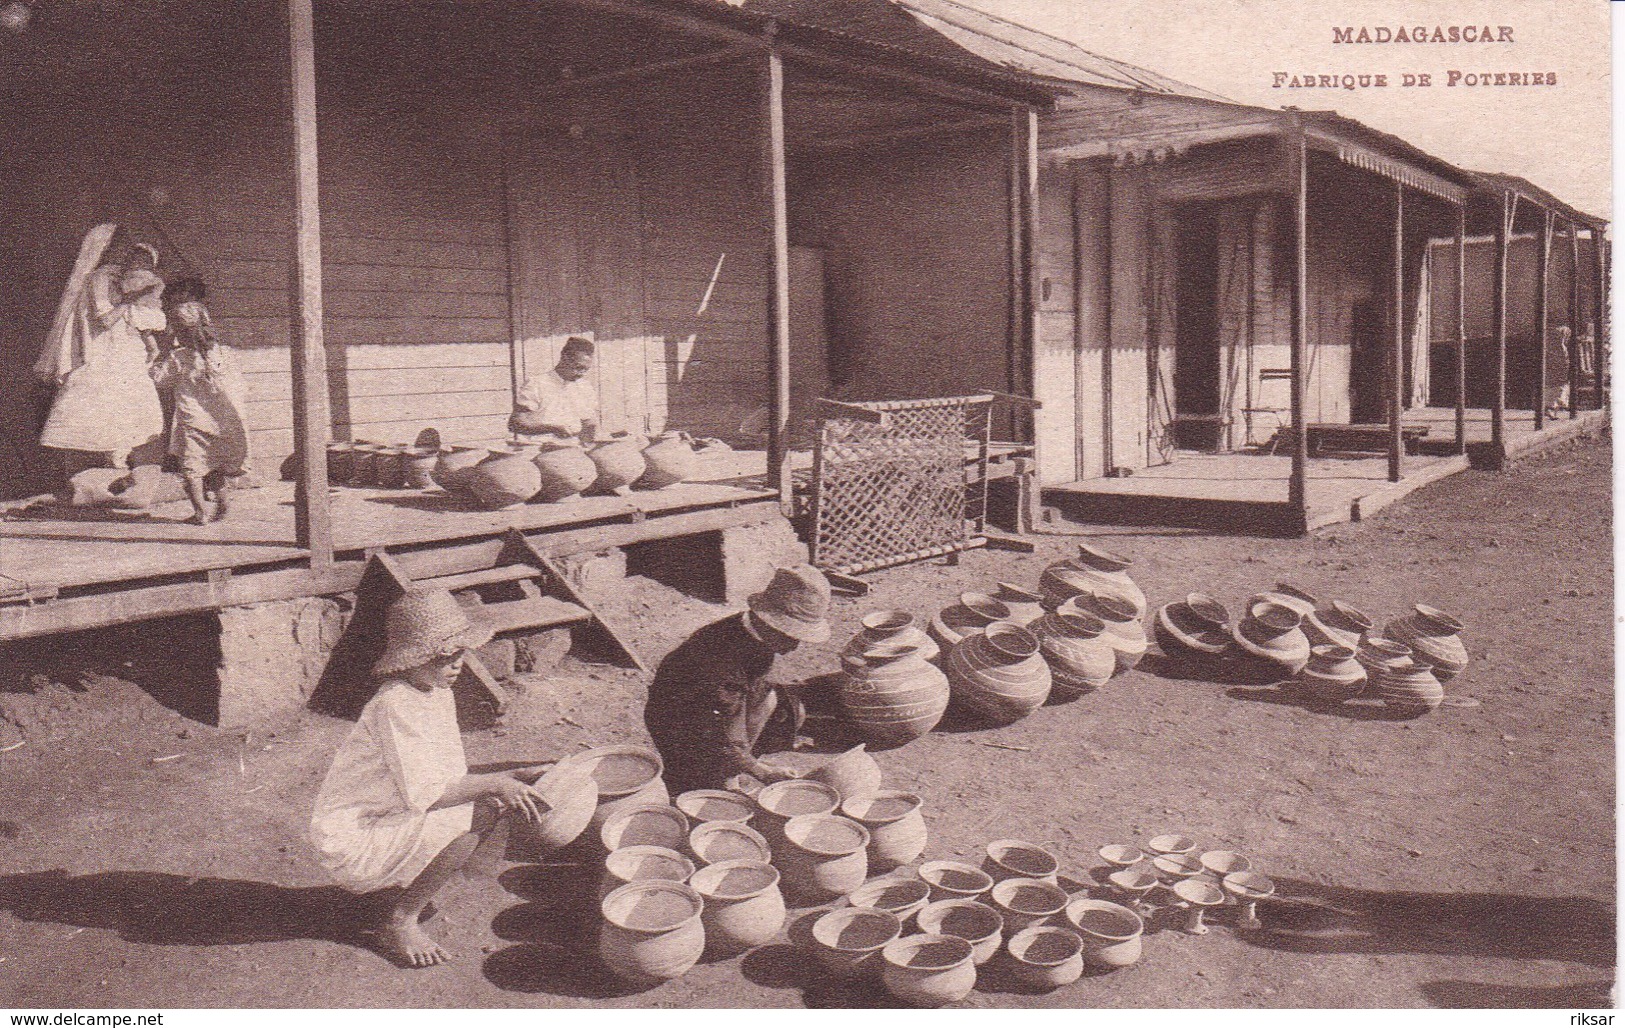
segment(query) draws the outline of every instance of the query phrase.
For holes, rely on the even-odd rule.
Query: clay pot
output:
[[[1165,605],[1158,610],[1153,621],[1153,632],[1164,654],[1171,657],[1192,656],[1207,658],[1223,655],[1232,645],[1229,612],[1218,601],[1205,594],[1191,593],[1182,601]]]
[[[911,1005],[922,1007],[936,1007],[964,999],[975,986],[977,975],[970,942],[954,936],[922,934],[899,939],[887,944],[882,951],[882,983],[892,996]]]
[[[576,496],[593,483],[600,472],[590,456],[578,446],[564,445],[540,448],[532,460],[539,476],[538,488],[533,494],[533,501],[543,503],[560,502]]]
[[[749,798],[726,790],[699,789],[683,793],[676,798],[674,805],[694,824],[715,821],[747,822],[756,814],[756,808]]]
[[[1007,936],[1042,922],[1062,912],[1068,904],[1069,896],[1056,885],[1036,879],[1008,878],[994,884],[989,894],[992,905],[1002,916]]]
[[[1273,602],[1290,608],[1298,613],[1302,620],[1315,612],[1319,604],[1319,600],[1308,592],[1292,585],[1278,582],[1273,590],[1260,593],[1249,598],[1247,606],[1250,608],[1259,602]]]
[[[785,886],[793,896],[816,902],[823,902],[845,896],[863,884],[868,875],[867,850],[870,840],[868,831],[860,824],[844,817],[828,814],[813,814],[793,818],[784,826],[785,853],[775,855],[785,877]]]
[[[629,439],[614,439],[597,444],[586,452],[597,473],[587,489],[595,493],[610,493],[626,489],[646,472],[646,462],[637,444]]]
[[[351,470],[347,484],[357,487],[373,487],[377,485],[378,464],[381,453],[384,448],[381,444],[358,440],[353,443]]]
[[[1082,593],[1071,598],[1057,608],[1057,613],[1086,615],[1101,621],[1105,630],[1102,636],[1113,648],[1116,659],[1116,672],[1132,669],[1144,655],[1150,644],[1139,615],[1134,613],[1128,602],[1118,597],[1100,594]]]
[[[354,468],[355,444],[350,442],[329,442],[326,447],[327,482],[331,485],[347,485],[351,480]]]
[[[1174,883],[1171,890],[1187,907],[1187,917],[1183,930],[1190,934],[1206,934],[1208,929],[1203,920],[1205,909],[1224,904],[1226,893],[1218,882],[1204,877],[1184,880]]]
[[[1049,667],[1041,655],[1038,639],[1025,629],[1009,622],[996,622],[981,633],[967,637],[951,650],[946,663],[946,673],[953,699],[979,719],[997,725],[1012,724],[1044,703],[1052,684]]]
[[[999,582],[992,598],[1005,605],[1011,614],[1005,619],[1019,625],[1026,626],[1046,613],[1042,603],[1043,595],[1009,583]]]
[[[1383,672],[1389,668],[1402,666],[1412,662],[1412,652],[1409,646],[1382,636],[1368,635],[1361,640],[1356,652],[1356,659],[1367,670],[1370,685],[1377,685]]]
[[[1239,648],[1249,656],[1283,677],[1294,677],[1307,666],[1310,655],[1310,643],[1300,628],[1301,616],[1296,609],[1264,599],[1251,605],[1247,616],[1233,630],[1232,637]]]
[[[1298,676],[1297,683],[1311,698],[1323,703],[1338,704],[1359,695],[1366,688],[1367,671],[1356,659],[1356,651],[1343,645],[1317,645],[1312,647],[1310,662]]]
[[[1052,684],[1049,700],[1053,702],[1075,699],[1103,685],[1116,671],[1116,652],[1104,637],[1105,625],[1097,618],[1083,614],[1058,612],[1045,615],[1031,623],[1028,628],[1039,641],[1041,653],[1051,670]]]
[[[1012,973],[1015,978],[1028,986],[1046,991],[1077,981],[1082,975],[1084,967],[1082,938],[1075,932],[1064,928],[1048,926],[1036,926],[1022,930],[1009,939],[1008,948],[1012,961]]]
[[[695,870],[695,865],[681,853],[664,847],[643,845],[621,847],[610,852],[606,859],[600,886],[600,899],[624,885],[640,881],[658,881],[686,882]]]
[[[540,488],[541,480],[540,471],[525,452],[492,452],[458,479],[463,490],[470,494],[478,505],[487,510],[507,509],[527,502]]]
[[[881,642],[873,645],[861,653],[844,657],[839,697],[847,718],[859,734],[877,746],[899,746],[925,735],[939,722],[948,705],[950,694],[949,683],[943,672],[925,661],[923,651],[907,643]]]
[[[772,860],[772,851],[767,841],[759,832],[740,822],[719,821],[699,824],[690,831],[687,848],[699,864],[704,865],[732,860],[767,862]]]
[[[929,629],[931,637],[938,642],[943,650],[950,650],[967,636],[979,633],[995,622],[1009,620],[1011,613],[1007,606],[984,593],[968,592],[960,594],[958,603],[944,609],[933,619]]]
[[[929,887],[922,880],[915,878],[878,878],[865,883],[848,896],[849,903],[853,906],[885,911],[894,915],[904,924],[906,930],[908,923],[929,903]]]
[[[1065,917],[1078,932],[1084,943],[1083,953],[1086,963],[1101,967],[1114,968],[1126,967],[1136,962],[1141,957],[1144,922],[1140,916],[1128,908],[1112,902],[1078,897],[1066,906]]]
[[[1199,857],[1193,853],[1171,853],[1158,855],[1152,858],[1152,865],[1160,879],[1168,885],[1203,874],[1205,870]]]
[[[705,932],[701,917],[705,900],[694,890],[683,883],[659,880],[634,882],[612,891],[601,903],[603,922],[599,938],[599,951],[602,962],[614,975],[632,984],[649,985],[678,978],[697,963],[705,948]]]
[[[1041,880],[1053,885],[1057,883],[1060,861],[1049,850],[1031,843],[1012,839],[1001,839],[988,844],[985,857],[981,866],[996,882],[1011,878],[1023,878]]]
[[[532,789],[541,795],[549,808],[534,825],[521,819],[513,819],[515,834],[523,844],[548,852],[562,848],[573,842],[587,829],[598,802],[597,786],[587,768],[577,766],[556,766],[545,773],[532,785]]]
[[[564,758],[559,765],[582,765],[588,767],[598,787],[599,803],[590,823],[594,829],[601,829],[606,821],[620,810],[631,807],[668,804],[670,797],[662,777],[663,765],[657,752],[649,749],[626,745],[612,745],[589,750]]]
[[[1251,862],[1247,857],[1234,851],[1224,850],[1205,851],[1199,858],[1205,873],[1219,879],[1231,873],[1245,872],[1251,870]]]
[[[834,788],[843,801],[871,796],[879,790],[882,780],[882,775],[879,765],[866,751],[865,745],[861,743],[803,775],[804,780],[819,782]]]
[[[1418,716],[1435,711],[1443,701],[1444,691],[1433,671],[1425,665],[1412,660],[1408,662],[1387,666],[1374,679],[1375,692],[1383,701],[1385,706],[1403,715]]]
[[[1409,616],[1390,622],[1383,630],[1383,636],[1410,646],[1414,661],[1430,668],[1439,682],[1448,681],[1465,669],[1470,657],[1459,635],[1465,628],[1458,619],[1436,608],[1417,603]]]
[[[744,860],[733,860],[711,864],[695,872],[689,885],[705,900],[702,918],[708,950],[718,955],[732,955],[773,941],[783,929],[786,918],[786,906],[779,888],[780,873],[768,863]]]
[[[867,613],[859,620],[863,627],[842,650],[842,657],[861,655],[878,644],[913,647],[921,658],[928,661],[933,660],[939,655],[941,647],[928,633],[918,627],[912,614],[902,610],[880,610]]]
[[[657,489],[672,486],[687,480],[694,472],[695,458],[694,449],[681,432],[667,432],[657,437],[641,454],[646,463],[646,471],[634,484],[640,489]]]
[[[627,846],[655,846],[673,850],[684,849],[690,829],[689,820],[681,810],[666,804],[646,804],[621,808],[605,820],[599,831],[599,838],[605,850],[611,852]]]
[[[754,799],[758,812],[752,821],[778,855],[785,845],[784,828],[792,818],[809,815],[828,815],[838,807],[841,801],[840,795],[833,788],[822,783],[796,779],[791,779],[766,785],[755,795]]]
[[[1361,639],[1374,628],[1372,620],[1356,608],[1339,600],[1333,600],[1329,608],[1312,612],[1304,618],[1302,626],[1312,645],[1338,645],[1358,650]]]
[[[434,484],[433,473],[439,458],[439,453],[436,449],[424,447],[410,447],[402,451],[406,469],[406,478],[405,485],[410,488],[422,490],[430,488]]]
[[[868,861],[870,872],[884,872],[912,862],[922,854],[927,842],[927,828],[921,811],[922,801],[916,794],[894,790],[882,790],[866,796],[845,800],[840,807],[842,815],[864,826],[869,831]]]
[[[951,899],[978,899],[993,887],[994,881],[988,873],[974,866],[954,861],[939,860],[925,862],[919,869],[919,876],[930,886],[932,902]]]
[[[881,952],[885,946],[899,937],[903,928],[901,920],[892,913],[871,908],[850,906],[834,909],[819,917],[813,924],[811,934],[818,960],[827,971],[839,978],[848,979],[862,976],[877,970]]]
[[[439,453],[432,474],[433,482],[448,492],[466,492],[464,480],[467,473],[490,455],[489,451],[475,447],[453,447]]]
[[[976,899],[945,899],[931,902],[916,914],[916,923],[922,933],[950,935],[965,939],[972,947],[973,963],[980,965],[993,958],[999,951],[1003,936],[1003,918],[995,909]]]
[[[1110,844],[1101,846],[1096,853],[1111,866],[1115,868],[1130,868],[1144,859],[1145,855],[1139,848],[1124,844]]]
[[[1147,608],[1145,594],[1125,571],[1133,562],[1127,557],[1080,542],[1077,556],[1050,566],[1040,578],[1040,586],[1050,607],[1055,608],[1079,593],[1088,592],[1116,598],[1130,606],[1136,619],[1144,618]]]
[[[376,485],[380,488],[389,489],[400,489],[406,485],[409,469],[408,457],[406,448],[394,446],[382,446],[377,451],[374,476]]]

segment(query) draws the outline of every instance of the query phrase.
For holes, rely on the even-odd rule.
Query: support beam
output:
[[[1308,146],[1301,125],[1290,139],[1295,175],[1293,194],[1294,258],[1290,352],[1290,415],[1293,435],[1288,500],[1292,512],[1307,521],[1308,445],[1305,403],[1307,359],[1308,293]]]
[[[1019,359],[1012,369],[1015,388],[1010,391],[1022,398],[1036,398],[1039,351],[1040,309],[1042,301],[1039,262],[1039,127],[1037,110],[1024,108],[1012,112],[1020,173],[1020,244],[1021,290],[1018,294],[1021,312],[1017,351]],[[1041,462],[1038,403],[1014,415],[1019,423],[1025,420],[1033,449],[1032,472],[1024,481],[1029,495],[1023,508],[1034,523],[1016,525],[1018,531],[1031,531],[1041,516],[1042,499],[1040,473]]]
[[[1466,232],[1466,206],[1462,205],[1457,208],[1456,247],[1456,290],[1457,300],[1456,311],[1457,343],[1455,429],[1455,453],[1463,456],[1467,451],[1466,426],[1466,393],[1467,382],[1466,367],[1468,352],[1466,323],[1466,259],[1465,254]]]
[[[1491,443],[1494,461],[1499,465],[1505,452],[1505,416],[1506,382],[1508,244],[1517,203],[1515,195],[1503,190],[1500,195],[1500,210],[1494,237],[1495,253],[1492,288],[1492,307],[1493,333],[1496,349],[1495,379],[1491,413]]]
[[[726,47],[705,53],[559,81],[553,84],[542,86],[530,92],[530,99],[554,98],[604,87],[616,88],[639,83],[651,78],[679,71],[688,71],[707,65],[745,58],[760,52],[759,45]]]
[[[894,143],[991,130],[1006,123],[1006,119],[999,115],[979,115],[951,122],[873,129],[836,136],[820,136],[799,144],[799,148],[820,152],[870,148]]]
[[[1392,301],[1393,337],[1388,360],[1389,412],[1388,480],[1397,483],[1402,477],[1403,436],[1402,419],[1404,406],[1403,355],[1405,331],[1404,257],[1405,189],[1403,183],[1395,183],[1395,219],[1393,228],[1392,283]]]
[[[333,566],[333,542],[328,501],[326,450],[330,427],[323,328],[323,307],[314,44],[312,0],[289,0],[293,140],[296,186],[295,267],[295,320],[293,344],[290,348],[293,397],[293,427],[297,472],[294,507],[297,545],[309,551],[311,569],[321,574]]]
[[[777,491],[782,511],[787,515],[793,511],[793,486],[788,456],[788,434],[790,399],[790,271],[784,104],[784,63],[778,49],[770,45],[765,56],[762,93],[764,132],[762,163],[767,192],[770,227],[769,334],[769,372],[770,406],[768,453],[768,488]]]
[[[1580,341],[1580,267],[1579,224],[1571,221],[1568,225],[1570,249],[1570,291],[1567,320],[1569,329],[1568,349],[1569,369],[1569,412],[1570,420],[1578,419],[1582,361]]]
[[[1537,355],[1537,366],[1533,399],[1533,417],[1534,429],[1538,432],[1545,428],[1545,399],[1549,322],[1549,289],[1550,255],[1554,217],[1553,211],[1542,209],[1541,232],[1538,243],[1536,279]]]
[[[1595,320],[1593,326],[1594,366],[1596,374],[1597,409],[1602,410],[1611,406],[1608,387],[1606,331],[1607,311],[1606,241],[1600,228],[1592,227],[1591,234],[1593,245],[1593,261],[1595,273]]]

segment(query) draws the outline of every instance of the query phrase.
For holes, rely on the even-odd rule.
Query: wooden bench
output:
[[[1319,456],[1324,450],[1362,452],[1387,452],[1390,438],[1390,425],[1384,424],[1311,423],[1307,428],[1309,456]],[[1413,452],[1418,441],[1430,434],[1427,426],[1402,426],[1401,435],[1405,453]],[[1289,425],[1281,430],[1290,439],[1291,429]]]

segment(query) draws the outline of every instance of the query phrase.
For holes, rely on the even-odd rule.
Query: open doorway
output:
[[[1381,297],[1371,296],[1356,301],[1351,308],[1350,399],[1350,421],[1355,424],[1375,424],[1385,422],[1389,412],[1386,385],[1389,342],[1393,330],[1389,323],[1388,306]]]
[[[1219,218],[1213,205],[1187,204],[1178,209],[1175,228],[1177,256],[1174,379],[1175,413],[1175,441],[1177,448],[1210,451],[1222,448],[1226,434],[1221,406],[1222,370],[1219,305]]]

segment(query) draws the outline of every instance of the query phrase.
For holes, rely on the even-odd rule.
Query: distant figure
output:
[[[71,451],[105,454],[115,468],[127,468],[131,451],[157,439],[165,427],[158,392],[146,371],[157,350],[150,334],[164,329],[164,314],[156,304],[164,286],[155,274],[156,252],[150,246],[135,250],[114,224],[102,224],[91,230],[84,240],[35,370],[39,378],[58,387],[39,445],[61,452],[64,470],[70,473]],[[133,292],[124,291],[126,279]]]
[[[564,345],[555,368],[529,379],[517,395],[508,429],[530,441],[575,444],[592,444],[596,433],[599,419],[599,403],[594,387],[586,378],[595,364],[595,347],[591,340],[571,336]]]
[[[469,649],[483,644],[493,636],[492,625],[475,622],[444,589],[409,593],[386,612],[386,650],[372,670],[381,685],[338,750],[317,796],[310,835],[322,866],[344,887],[366,898],[367,929],[391,958],[406,967],[425,967],[446,961],[448,954],[423,931],[418,922],[432,897],[469,862],[482,838],[499,825],[498,814],[516,814],[534,823],[551,808],[541,796],[515,776],[539,769],[500,774],[469,774],[451,691]]]

